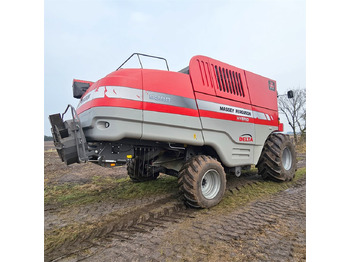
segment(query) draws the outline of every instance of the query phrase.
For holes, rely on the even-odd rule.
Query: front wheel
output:
[[[185,201],[189,206],[199,208],[209,208],[218,204],[223,197],[226,187],[226,175],[222,166],[218,161],[209,156],[200,155],[192,158],[183,166],[179,173],[178,182],[180,190],[184,195]]]
[[[264,179],[268,179],[276,181],[289,181],[293,179],[295,175],[296,167],[296,158],[295,147],[291,140],[290,140],[289,136],[279,133],[271,133],[265,143],[261,155],[257,164],[258,172]]]

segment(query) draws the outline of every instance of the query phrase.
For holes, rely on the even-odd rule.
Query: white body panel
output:
[[[144,140],[160,141],[178,143],[193,145],[198,146],[202,146],[204,143],[202,132],[202,127],[199,118],[197,117],[186,116],[177,114],[172,114],[159,112],[147,111],[143,111],[144,117],[142,137],[140,137]]]
[[[206,145],[213,147],[219,156],[224,165],[229,167],[236,166],[252,164],[254,161],[254,147],[255,135],[254,124],[250,123],[245,123],[233,121],[216,119],[211,118],[201,117],[203,128],[203,134]],[[253,142],[240,142],[239,137],[244,134],[249,134],[252,136]]]
[[[84,132],[87,140],[100,141],[116,141],[120,140],[124,138],[129,138],[140,139],[142,134],[142,111],[140,110],[116,107],[95,107],[90,109],[83,112],[79,115]],[[106,122],[110,123],[108,127],[106,126]]]
[[[179,143],[196,146],[201,146],[206,145],[211,147],[216,151],[224,165],[228,167],[256,164],[259,158],[267,136],[278,128],[273,126],[258,125],[251,123],[247,123],[203,117],[193,117],[174,114],[139,110],[115,107],[96,107],[79,114],[86,138],[91,141],[117,141],[124,138],[128,138],[175,143]],[[240,137],[245,134],[250,134],[253,141],[240,141]]]
[[[187,144],[191,145],[202,146],[204,143],[201,124],[199,118],[195,117],[173,114],[132,109],[116,107],[95,107],[80,113],[80,119],[85,135],[88,140],[101,141],[117,141],[126,138],[141,139],[145,140]],[[108,127],[104,124],[108,121]]]

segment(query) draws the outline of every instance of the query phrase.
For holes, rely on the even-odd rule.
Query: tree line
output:
[[[300,140],[306,141],[306,89],[292,89],[294,94],[293,98],[289,98],[284,95],[278,96],[278,103],[279,109],[286,117],[289,125],[292,129],[294,137],[295,143],[299,142],[297,134],[299,129],[300,135]]]
[[[53,137],[52,136],[48,136],[44,135],[44,141],[53,141]]]

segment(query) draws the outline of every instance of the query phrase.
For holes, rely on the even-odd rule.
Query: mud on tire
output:
[[[226,175],[222,166],[218,161],[209,156],[201,155],[192,158],[183,166],[179,172],[178,180],[179,190],[183,193],[185,202],[189,206],[197,208],[209,208],[218,204],[221,200],[225,192],[226,186]]]
[[[291,140],[290,140],[289,136],[279,133],[271,133],[265,143],[261,155],[257,164],[258,172],[264,180],[283,181],[289,181],[293,179],[295,175],[296,167],[296,158],[295,147]]]
[[[159,175],[159,172],[152,172],[152,170],[147,170],[147,161],[143,161],[138,157],[137,157],[133,159],[127,164],[127,172],[130,178],[133,182],[143,182],[147,181],[156,180]]]

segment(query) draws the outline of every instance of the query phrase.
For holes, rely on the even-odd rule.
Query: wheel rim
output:
[[[286,147],[283,152],[282,157],[282,164],[285,170],[289,170],[291,168],[292,164],[292,154],[289,148],[287,147]]]
[[[207,199],[213,199],[217,195],[219,191],[221,186],[221,182],[219,173],[215,170],[213,169],[209,169],[204,175],[201,182],[201,188],[203,196]]]

